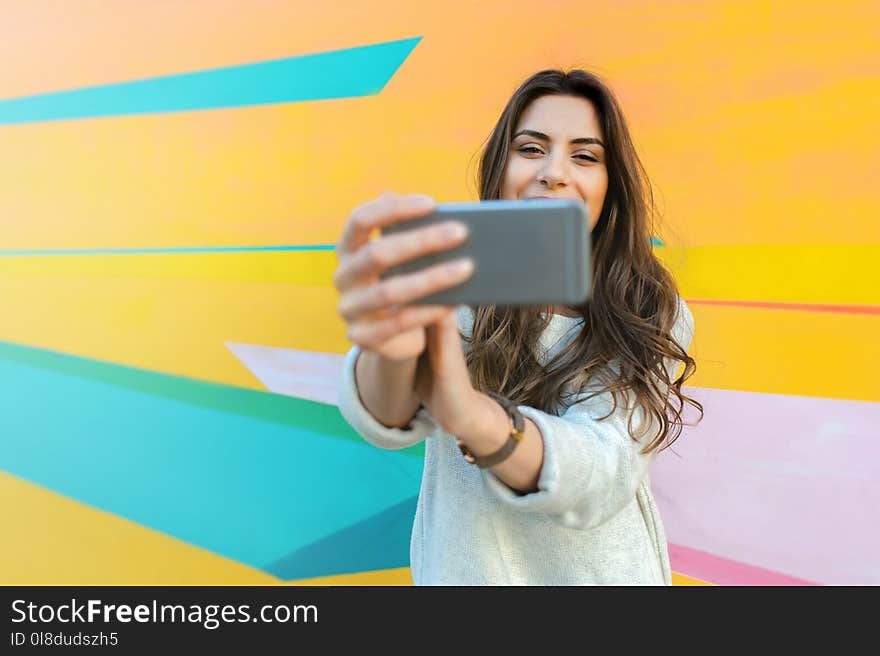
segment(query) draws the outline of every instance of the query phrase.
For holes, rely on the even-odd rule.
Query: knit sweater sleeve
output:
[[[340,412],[357,433],[368,442],[380,448],[393,450],[406,448],[422,441],[437,428],[437,423],[423,407],[418,411],[407,428],[394,428],[383,425],[367,410],[359,396],[355,375],[355,366],[362,349],[355,345],[350,349],[345,358],[340,384],[338,391]]]
[[[518,409],[536,424],[544,441],[544,458],[536,492],[522,495],[509,488],[488,469],[481,471],[485,484],[503,502],[521,511],[546,513],[567,527],[587,530],[600,525],[615,515],[634,499],[638,488],[644,479],[655,453],[644,455],[639,452],[657,433],[657,421],[651,417],[642,444],[632,439],[627,428],[631,418],[635,434],[639,435],[645,421],[644,412],[632,408],[632,399],[628,395],[609,418],[598,421],[612,409],[611,393],[606,392],[592,398],[573,403],[561,417],[523,406]],[[694,331],[693,316],[684,301],[680,300],[679,312],[673,331],[673,339],[686,350],[690,347]],[[668,358],[665,363],[671,381],[675,379],[679,363]]]

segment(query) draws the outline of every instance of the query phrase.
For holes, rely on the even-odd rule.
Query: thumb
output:
[[[444,366],[446,370],[460,375],[467,370],[458,325],[456,308],[449,311],[436,325],[436,336],[438,349],[443,355]]]
[[[438,338],[442,342],[444,347],[448,347],[454,344],[460,346],[460,337],[458,329],[457,312],[457,308],[450,308],[448,312],[437,323]]]
[[[426,342],[431,364],[436,372],[448,369],[450,358],[456,355],[455,349],[460,349],[460,345],[458,333],[456,311],[455,307],[450,309],[430,325],[426,327]]]

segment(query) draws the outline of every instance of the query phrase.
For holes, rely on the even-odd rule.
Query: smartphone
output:
[[[591,290],[590,233],[588,227],[588,210],[583,202],[555,199],[505,200],[440,204],[427,216],[401,222],[383,229],[382,234],[392,234],[453,219],[466,224],[469,230],[467,240],[458,247],[407,261],[385,271],[381,278],[416,271],[432,265],[463,257],[471,257],[476,267],[471,278],[461,284],[418,299],[415,304],[526,306],[531,305],[580,305],[589,300]]]

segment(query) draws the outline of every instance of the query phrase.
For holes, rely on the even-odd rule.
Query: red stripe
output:
[[[880,315],[880,306],[870,305],[851,305],[829,304],[795,303],[764,301],[746,301],[702,299],[686,299],[687,304],[759,308],[764,309],[773,309],[818,312],[825,312],[874,315]]]

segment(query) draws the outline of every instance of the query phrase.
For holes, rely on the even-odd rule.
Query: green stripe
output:
[[[0,359],[11,361],[76,377],[97,381],[207,408],[259,419],[352,441],[363,442],[361,438],[344,419],[336,406],[255,390],[177,376],[13,343],[0,340]],[[399,452],[417,456],[424,456],[424,442]]]

